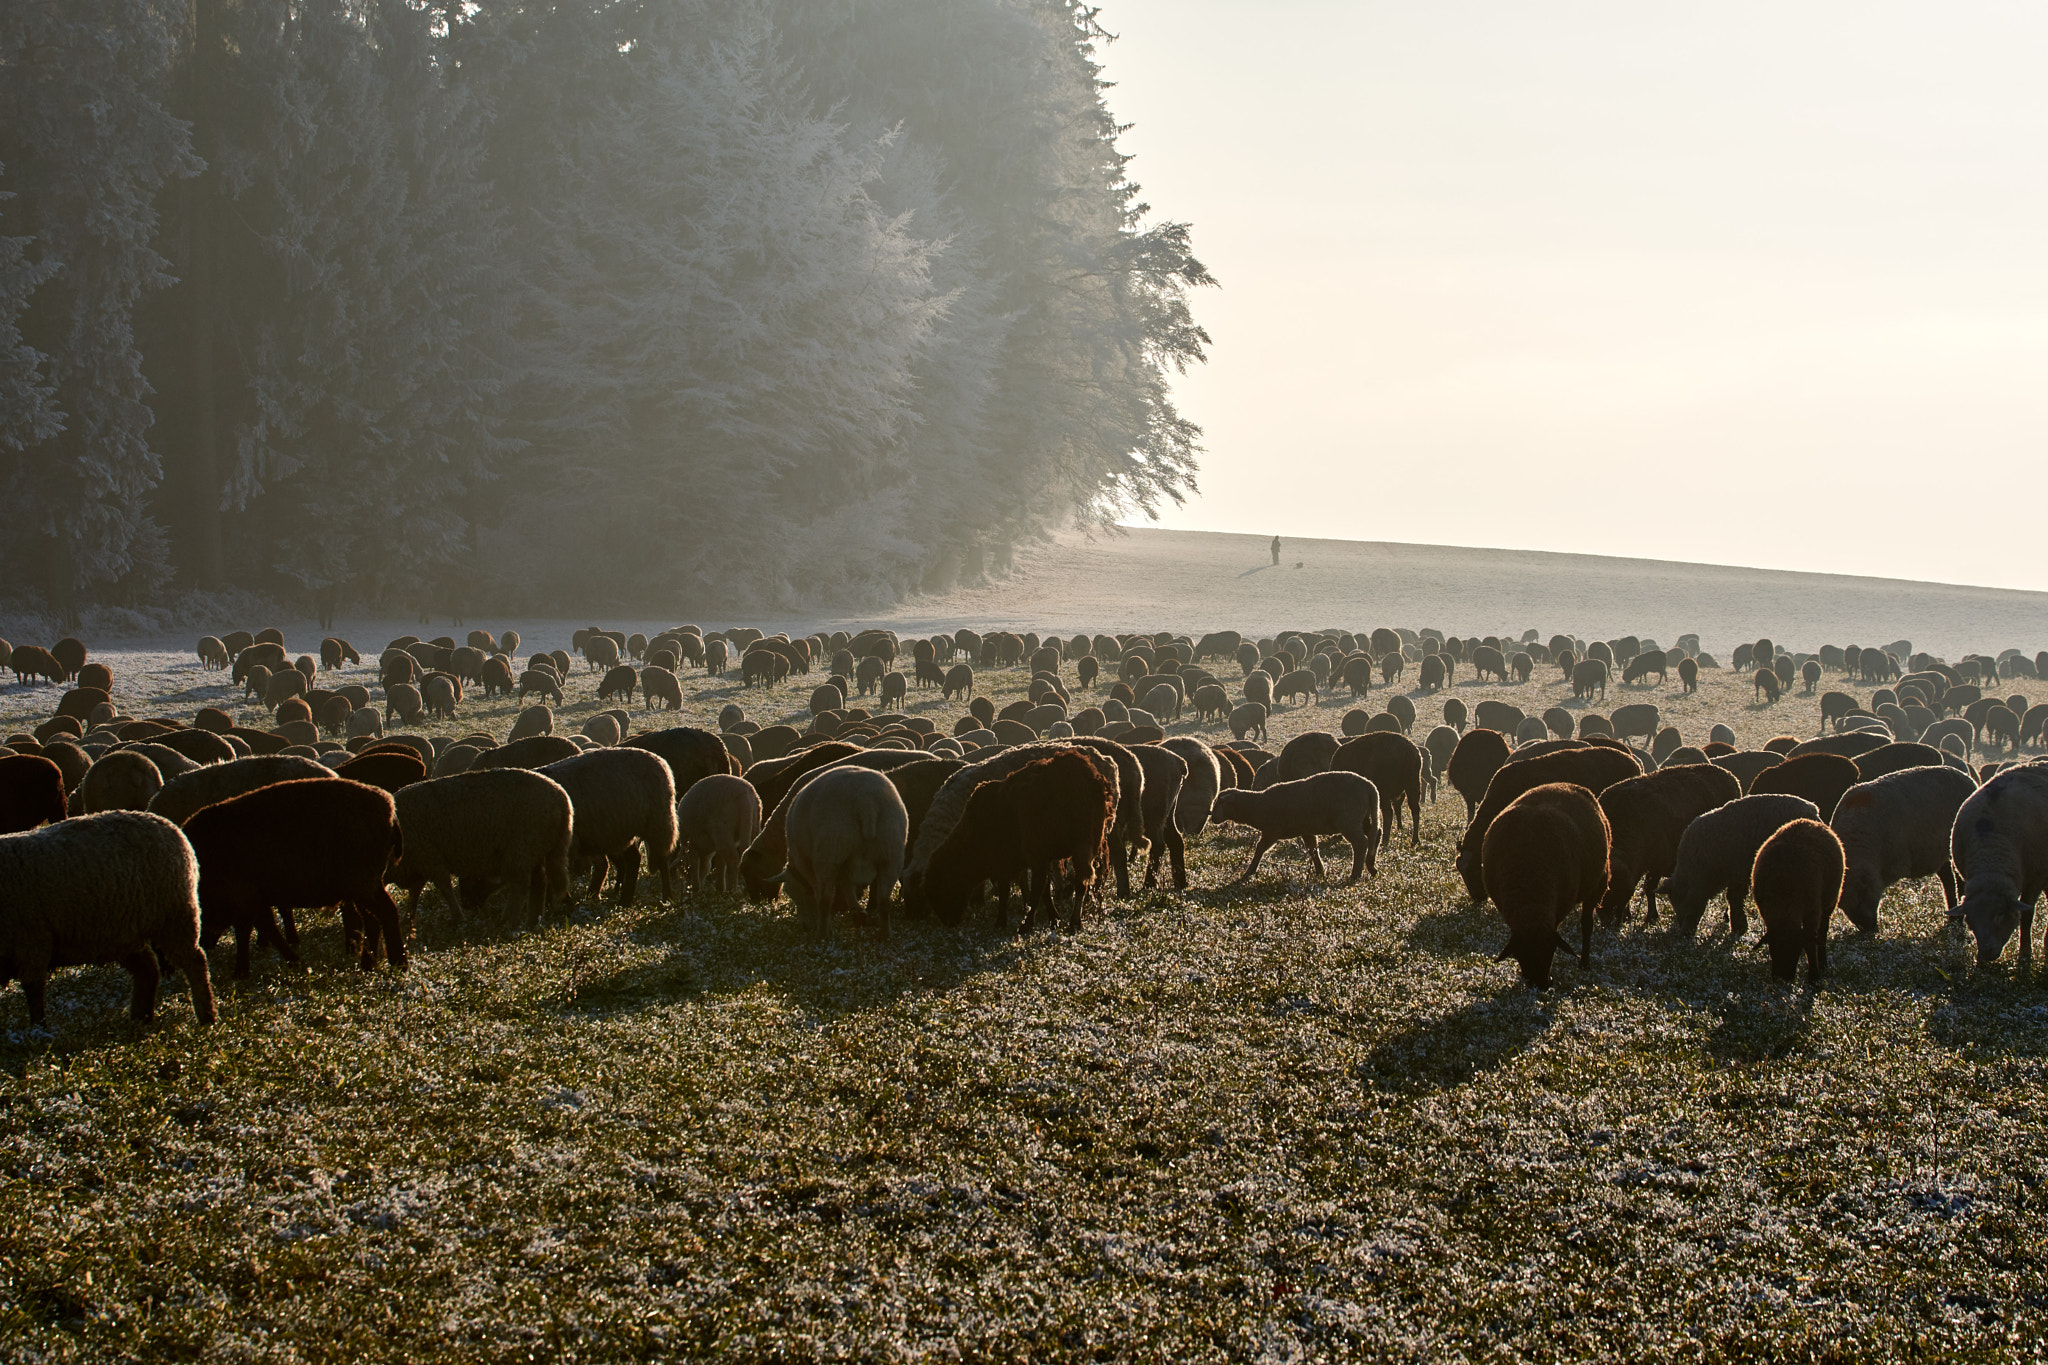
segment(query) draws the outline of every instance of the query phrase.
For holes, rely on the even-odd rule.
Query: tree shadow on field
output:
[[[1519,983],[1439,1017],[1412,1025],[1384,1037],[1358,1067],[1357,1078],[1376,1089],[1405,1094],[1423,1094],[1460,1086],[1512,1060],[1552,1027],[1553,1017],[1542,1008],[1542,998]]]

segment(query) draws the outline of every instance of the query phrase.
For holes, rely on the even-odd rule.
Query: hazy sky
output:
[[[1177,385],[1184,411],[1207,428],[1202,495],[1162,524],[1197,529],[1581,551],[2048,589],[2039,529],[2048,498],[2048,7],[2034,3],[1524,3],[1108,0],[1101,18],[1120,38],[1102,53],[1135,175],[1160,214],[1194,223],[1196,249],[1224,286],[1198,295],[1198,316],[1216,339],[1210,363]]]

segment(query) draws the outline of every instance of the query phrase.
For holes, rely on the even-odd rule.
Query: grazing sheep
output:
[[[1969,796],[1958,811],[1953,828],[1952,854],[1962,896],[1954,911],[1967,923],[1977,941],[1979,965],[1994,963],[2017,928],[2021,936],[2021,960],[2030,960],[2035,902],[2048,882],[2048,765],[2026,764],[2003,769]]]
[[[548,734],[526,736],[508,741],[479,755],[472,765],[473,770],[518,769],[536,771],[550,764],[575,755],[583,751],[581,746],[565,736]]]
[[[507,738],[507,744],[529,738],[552,735],[554,722],[553,713],[546,705],[536,705],[527,708],[516,718]]]
[[[200,639],[197,646],[197,657],[204,667],[210,670],[216,670],[228,667],[232,661],[230,654],[222,641],[214,636],[207,636]]]
[[[1841,841],[1828,826],[1816,820],[1802,819],[1790,822],[1774,832],[1759,850],[1751,875],[1752,892],[1765,927],[1761,942],[1769,949],[1773,975],[1788,982],[1795,977],[1801,956],[1807,960],[1809,987],[1825,973],[1828,923],[1841,897],[1846,861]]]
[[[868,769],[848,766],[825,770],[794,795],[787,818],[786,839],[789,859],[780,877],[801,920],[810,920],[814,933],[823,934],[827,916],[836,910],[850,915],[858,905],[862,889],[868,892],[867,912],[881,934],[888,933],[888,901],[902,870],[909,818],[903,799],[885,774]]]
[[[1242,742],[1249,735],[1255,735],[1262,743],[1267,737],[1266,723],[1268,715],[1268,706],[1258,702],[1246,702],[1233,709],[1230,714],[1229,724],[1235,738]]]
[[[200,863],[201,942],[209,948],[223,931],[233,930],[237,945],[235,977],[249,976],[251,932],[294,964],[299,959],[290,937],[280,932],[274,911],[342,904],[345,932],[364,969],[377,965],[380,944],[392,967],[404,967],[406,954],[395,905],[384,886],[384,874],[400,843],[392,796],[379,788],[336,777],[273,783],[205,807],[186,820],[184,830]]]
[[[132,751],[115,751],[104,755],[93,763],[80,784],[79,791],[86,815],[116,810],[137,811],[147,810],[156,793],[162,789],[164,779],[156,764],[142,754]]]
[[[1437,779],[1448,775],[1448,766],[1462,737],[1457,730],[1448,725],[1440,725],[1431,730],[1422,746],[1427,759],[1426,774],[1431,789],[1430,798],[1433,802],[1436,796],[1435,789]]]
[[[1506,682],[1508,677],[1507,661],[1499,648],[1482,645],[1472,651],[1467,661],[1473,666],[1476,681],[1484,682],[1489,672],[1500,682]]]
[[[386,703],[383,720],[387,723],[395,718],[411,724],[425,718],[425,703],[421,689],[410,684],[391,684],[386,687]]]
[[[1549,987],[1557,948],[1569,948],[1561,928],[1575,904],[1581,911],[1580,964],[1588,965],[1595,910],[1608,892],[1610,834],[1604,813],[1590,790],[1574,784],[1551,782],[1521,793],[1491,821],[1481,845],[1480,860],[1485,890],[1500,910],[1510,935],[1495,960],[1516,959],[1522,980],[1535,990]]]
[[[1065,926],[1072,932],[1081,928],[1081,905],[1107,855],[1119,805],[1117,761],[1099,750],[1078,747],[1041,754],[1002,778],[975,786],[954,830],[933,854],[922,887],[924,897],[944,923],[958,924],[970,894],[985,881],[994,881],[999,891],[999,910],[1007,907],[1007,887],[1014,881],[1028,884],[1026,913],[1022,927],[1028,929],[1040,916],[1057,919],[1057,893],[1063,881],[1071,888],[1071,905]]]
[[[600,713],[589,718],[580,729],[580,734],[600,747],[610,747],[618,744],[622,736],[616,719],[607,714]]]
[[[1638,654],[1629,660],[1622,670],[1622,681],[1625,686],[1643,683],[1654,672],[1660,685],[1667,680],[1667,656],[1660,651],[1653,650]]]
[[[617,695],[622,696],[629,705],[640,676],[630,665],[618,665],[609,669],[599,684],[597,698],[600,702],[608,700]]]
[[[1778,674],[1771,668],[1758,668],[1753,675],[1754,694],[1764,699],[1767,704],[1774,704],[1779,700],[1782,684]]]
[[[1645,903],[1647,924],[1657,922],[1656,887],[1675,870],[1680,842],[1687,827],[1700,815],[1742,797],[1740,783],[1732,774],[1711,765],[1668,768],[1609,785],[1598,797],[1611,831],[1610,884],[1600,912],[1606,922],[1618,925],[1626,918],[1630,901],[1640,881]]]
[[[1421,658],[1417,686],[1424,691],[1437,691],[1448,685],[1450,678],[1450,666],[1444,654],[1431,654]]]
[[[1353,738],[1339,746],[1329,761],[1329,770],[1355,772],[1373,784],[1380,801],[1379,829],[1389,842],[1399,829],[1402,801],[1406,801],[1410,815],[1411,846],[1419,845],[1419,818],[1424,754],[1409,738],[1398,733],[1376,732]]]
[[[1301,838],[1317,878],[1328,876],[1316,840],[1322,836],[1342,836],[1352,847],[1355,862],[1346,884],[1357,883],[1363,870],[1376,875],[1375,855],[1379,842],[1380,795],[1369,780],[1351,771],[1326,771],[1296,780],[1276,783],[1262,791],[1235,789],[1218,794],[1213,818],[1258,830],[1259,838],[1248,865],[1236,880],[1239,884],[1252,878],[1266,849],[1281,839]]]
[[[1697,692],[1700,666],[1697,660],[1689,656],[1678,661],[1677,668],[1684,693],[1691,694]]]
[[[334,768],[335,776],[376,787],[391,794],[405,787],[428,778],[426,763],[414,752],[393,750],[356,755]],[[470,746],[456,745],[447,750],[450,754]],[[471,748],[472,758],[477,751]]]
[[[1218,757],[1208,744],[1191,735],[1162,740],[1160,746],[1181,756],[1188,764],[1189,775],[1182,788],[1175,812],[1176,824],[1185,839],[1198,836],[1208,824],[1216,796],[1225,789]]]
[[[409,892],[408,922],[415,922],[420,891],[434,881],[449,909],[477,910],[500,885],[526,886],[530,918],[537,924],[549,898],[570,895],[568,860],[574,821],[572,801],[560,785],[540,773],[514,768],[477,770],[409,785],[394,796],[403,846],[392,866],[390,882]],[[451,886],[460,878],[460,902]]]
[[[1851,921],[1866,932],[1875,932],[1880,900],[1890,885],[1906,878],[1933,875],[1940,879],[1947,907],[1953,912],[1958,897],[1953,873],[1951,838],[1958,812],[1978,787],[1968,775],[1945,766],[1916,766],[1858,783],[1842,796],[1830,823],[1841,841],[1848,863],[1839,906]]]
[[[1459,734],[1463,734],[1468,724],[1469,713],[1466,704],[1458,697],[1445,698],[1443,705],[1443,723],[1451,727]]]
[[[741,776],[723,773],[706,775],[685,792],[677,803],[677,833],[686,885],[694,892],[708,891],[714,864],[718,875],[717,889],[728,894],[736,890],[741,855],[759,836],[763,823],[761,799],[753,785]]]
[[[422,706],[427,714],[444,719],[454,718],[461,691],[459,680],[449,674],[433,673],[424,678],[419,690]]]
[[[676,791],[679,796],[706,775],[734,772],[732,760],[720,736],[695,727],[679,726],[635,736],[625,741],[623,747],[647,750],[662,758],[669,766]],[[764,806],[769,803],[764,792]]]
[[[1328,769],[1340,743],[1337,737],[1325,731],[1310,731],[1296,736],[1283,747],[1277,761],[1274,781],[1293,781]]]
[[[1523,718],[1516,727],[1514,733],[1515,742],[1519,745],[1541,742],[1547,739],[1549,732],[1541,718],[1531,716]]]
[[[559,679],[552,669],[529,668],[521,674],[517,687],[517,700],[523,704],[529,695],[537,694],[549,698],[557,707],[563,704],[564,696]]]
[[[1742,939],[1748,927],[1745,905],[1757,851],[1775,830],[1796,819],[1818,819],[1818,808],[1802,797],[1781,794],[1746,795],[1700,815],[1688,825],[1680,839],[1673,869],[1658,888],[1671,905],[1674,930],[1689,936],[1695,932],[1713,895],[1726,892],[1732,939]]]
[[[1597,689],[1599,699],[1604,702],[1608,674],[1606,664],[1597,659],[1586,659],[1573,666],[1571,676],[1574,698],[1592,700]]]
[[[1497,731],[1481,727],[1466,732],[1459,740],[1444,769],[1451,784],[1466,801],[1468,826],[1495,772],[1509,760],[1510,748],[1507,738]]]
[[[1187,763],[1181,756],[1157,745],[1138,745],[1128,749],[1142,768],[1142,812],[1144,840],[1151,846],[1143,885],[1149,890],[1157,885],[1162,855],[1169,864],[1173,889],[1185,890],[1188,884],[1185,863],[1185,840],[1176,820],[1180,791],[1188,779]],[[1216,818],[1212,805],[1212,820]]]
[[[972,668],[966,664],[957,664],[947,672],[942,693],[943,700],[951,700],[957,695],[963,698],[973,697],[975,684],[975,676]]]
[[[333,776],[332,771],[315,761],[294,755],[277,754],[247,757],[203,767],[166,782],[150,801],[149,810],[182,826],[201,808],[274,783]]]
[[[11,754],[0,748],[0,835],[26,832],[44,824],[64,821],[67,813],[67,789],[65,775],[57,763],[41,754]]]
[[[568,793],[573,807],[573,834],[569,854],[572,874],[591,868],[590,899],[600,900],[608,868],[617,874],[620,904],[632,903],[644,855],[657,871],[664,900],[672,898],[671,862],[677,838],[675,781],[667,763],[655,754],[635,748],[604,748],[559,760],[537,770]]]
[[[650,665],[641,671],[639,679],[644,708],[652,709],[657,701],[662,702],[666,710],[673,711],[680,710],[683,702],[680,681],[673,671],[660,665]]]
[[[1296,697],[1305,697],[1308,705],[1313,705],[1319,698],[1317,679],[1311,669],[1298,668],[1286,673],[1274,687],[1274,697],[1281,701]]]
[[[1486,903],[1480,858],[1486,827],[1505,805],[1526,790],[1551,782],[1575,783],[1599,795],[1614,783],[1643,775],[1640,762],[1625,749],[1591,746],[1548,753],[1506,762],[1495,772],[1460,841],[1456,865],[1475,906]]]
[[[189,843],[176,826],[158,816],[135,812],[112,812],[59,822],[43,829],[0,837],[0,989],[10,980],[20,980],[32,1026],[44,1027],[46,982],[52,969],[118,962],[134,977],[130,1017],[142,1023],[153,1020],[162,962],[185,972],[198,1022],[210,1026],[217,1018],[207,961],[200,947],[199,866]]]
[[[1922,767],[1939,767],[1945,763],[1941,751],[1924,743],[1896,742],[1869,751],[1854,758],[1860,781],[1866,783],[1891,773]]]
[[[1129,864],[1133,854],[1143,854],[1149,846],[1145,768],[1136,751],[1115,741],[1086,735],[1075,740],[1075,746],[1108,759],[1115,769],[1117,792],[1117,812],[1109,833],[1108,854],[1119,900],[1131,895]],[[1240,769],[1232,763],[1231,750],[1212,750],[1224,790],[1237,786]],[[913,838],[924,813],[913,807]],[[1172,814],[1177,820],[1179,799],[1176,791]],[[929,809],[932,800],[928,795],[924,806]]]
[[[1841,797],[1862,779],[1855,761],[1837,754],[1807,753],[1766,768],[1747,785],[1751,793],[1784,793],[1801,796],[1815,803],[1823,822],[1830,820]]]

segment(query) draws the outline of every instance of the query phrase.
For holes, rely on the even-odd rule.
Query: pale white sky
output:
[[[1211,361],[1176,386],[1184,411],[1207,428],[1202,495],[1160,523],[1187,529],[1550,549],[2048,589],[2040,536],[2048,473],[2048,7],[2035,3],[1720,3],[1235,0],[1107,0],[1101,19],[1120,38],[1101,54],[1135,175],[1158,214],[1194,223],[1196,249],[1224,286],[1197,296],[1198,317],[1216,338]]]

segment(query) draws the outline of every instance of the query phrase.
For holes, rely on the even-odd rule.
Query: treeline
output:
[[[882,598],[971,578],[1049,521],[1145,511],[1192,489],[1199,431],[1175,412],[1167,377],[1204,354],[1186,296],[1209,279],[1180,224],[1145,226],[1093,56],[1104,35],[1088,7],[1057,0],[0,0],[0,574],[66,608],[85,600],[147,600],[173,586],[243,585],[339,609],[599,608],[711,597],[768,606]]]

